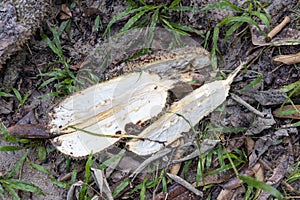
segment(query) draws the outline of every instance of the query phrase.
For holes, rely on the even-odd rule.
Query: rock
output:
[[[11,55],[18,51],[21,47],[30,37],[41,24],[50,13],[50,0],[2,0],[0,3],[0,69],[1,69],[6,60]]]

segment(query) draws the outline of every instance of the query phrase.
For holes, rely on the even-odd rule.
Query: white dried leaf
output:
[[[55,107],[51,113],[49,113],[51,119],[48,125],[51,133],[58,136],[51,141],[57,149],[68,156],[79,158],[89,155],[91,153],[97,153],[107,148],[119,140],[115,134],[125,134],[125,125],[131,123],[143,122],[151,119],[158,114],[164,109],[167,97],[168,90],[172,90],[175,83],[192,80],[196,70],[197,73],[210,74],[211,70],[209,54],[205,49],[198,47],[186,47],[181,49],[177,49],[167,54],[163,54],[149,60],[144,60],[141,62],[130,63],[122,69],[126,72],[131,70],[132,73],[92,86],[82,91],[76,93],[67,98]]]
[[[71,126],[98,134],[113,135],[117,133],[124,134],[125,132],[124,128],[127,123],[132,123],[143,122],[150,119],[160,113],[165,106],[168,91],[174,82],[169,80],[163,80],[158,75],[142,72],[144,73],[133,73],[102,83],[95,85],[73,95],[63,101],[55,108],[51,114],[53,119],[49,122],[51,132],[58,134],[63,134],[53,139],[52,141],[56,148],[65,154],[76,157],[88,156],[91,152],[96,153],[103,150],[118,141],[120,138],[106,138],[99,136],[85,133],[79,130],[75,131]]]
[[[148,138],[153,140],[160,141],[164,142],[164,144],[156,142],[152,142],[147,140],[132,140],[126,143],[129,150],[139,155],[148,155],[157,152],[165,146],[170,144],[180,137],[182,132],[188,132],[191,128],[191,126],[195,126],[200,120],[214,110],[225,101],[229,91],[231,82],[243,65],[241,65],[225,80],[216,81],[206,84],[205,84],[171,106],[169,112],[165,114],[139,134],[139,137]]]
[[[104,193],[106,195],[107,199],[112,200],[113,200],[112,192],[111,191],[108,183],[103,171],[95,168],[91,168],[92,173],[93,177],[96,182],[96,183],[99,188],[101,197],[103,194]]]

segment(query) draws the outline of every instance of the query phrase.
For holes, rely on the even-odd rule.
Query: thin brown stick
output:
[[[290,17],[286,16],[283,21],[268,33],[268,37],[266,39],[267,42],[270,42],[274,36],[276,36],[287,24],[291,21]]]

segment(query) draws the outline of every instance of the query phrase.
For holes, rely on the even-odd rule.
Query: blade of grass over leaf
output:
[[[2,132],[2,133],[5,137],[5,141],[8,142],[16,142],[29,143],[30,140],[28,139],[21,139],[13,136],[9,134],[2,124],[0,124],[0,132]]]
[[[239,175],[239,179],[243,181],[249,185],[256,188],[263,190],[269,193],[273,196],[280,200],[284,200],[284,199],[281,193],[275,188],[270,185],[269,185],[264,182],[258,180],[252,177]]]

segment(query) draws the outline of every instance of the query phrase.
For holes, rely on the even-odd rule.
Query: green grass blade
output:
[[[211,60],[213,69],[216,70],[218,68],[217,57],[216,53],[219,51],[218,48],[217,42],[219,37],[219,28],[217,25],[214,29],[213,36],[212,41],[213,39],[213,46],[211,52]]]
[[[9,173],[5,174],[4,178],[7,179],[11,178],[17,174],[22,166],[23,166],[23,164],[28,155],[29,151],[30,150],[27,150],[22,157],[18,161]]]
[[[275,188],[270,185],[269,185],[264,182],[258,180],[252,177],[247,176],[243,176],[239,175],[239,179],[243,181],[249,185],[256,188],[263,190],[269,193],[273,196],[280,200],[282,200],[284,199],[281,193]]]
[[[66,31],[67,35],[71,34],[70,33],[70,29],[71,21],[73,20],[68,19],[70,20],[63,21],[60,25],[57,31],[58,31],[59,36],[60,35],[64,32],[62,31]]]
[[[54,68],[52,71],[40,74],[37,76],[46,77],[55,77],[53,76],[57,77],[61,77],[63,74],[64,73],[62,69],[58,68]]]
[[[129,6],[134,8],[138,7],[137,2],[136,4],[135,0],[127,0],[126,2]]]
[[[0,146],[0,152],[12,151],[16,151],[24,149],[26,147],[18,146]]]
[[[215,132],[219,132],[224,134],[225,132],[225,134],[230,133],[238,133],[243,132],[248,130],[248,128],[244,127],[234,127],[230,126],[232,127],[221,127],[211,128],[210,131]]]
[[[211,33],[212,32],[208,31],[205,36],[204,45],[203,46],[206,50],[208,46],[208,43],[209,37]]]
[[[131,181],[127,178],[125,179],[114,189],[112,193],[113,197],[115,197],[121,192],[128,186],[129,186],[130,182]]]
[[[300,112],[298,111],[300,110],[294,109],[287,109],[289,110],[280,111],[276,114],[282,116],[287,115],[292,115]]]
[[[225,0],[222,1],[208,5],[201,9],[202,10],[210,10],[215,9],[230,10],[235,11],[239,13],[243,13],[244,11],[244,10],[230,2]]]
[[[16,88],[12,88],[12,90],[19,101],[20,103],[22,101],[22,97],[20,93]]]
[[[198,165],[197,166],[196,181],[196,187],[198,187],[199,182],[204,179],[203,166],[203,158],[201,157],[199,157]]]
[[[97,16],[94,23],[94,31],[96,31],[96,33],[99,29],[99,26],[101,29],[102,25],[101,20],[99,15],[97,15]]]
[[[154,36],[155,29],[158,21],[159,9],[156,9],[153,14],[152,17],[151,23],[149,29],[147,39],[147,44],[146,48],[150,48],[153,40]]]
[[[165,176],[163,176],[162,179],[162,191],[166,193],[167,193],[167,187],[168,189],[167,184],[167,180]]]
[[[0,183],[0,198],[4,199],[4,189]],[[0,182],[1,183],[1,182]]]
[[[125,157],[125,153],[121,153],[119,154],[118,154],[110,158],[105,161],[100,165],[96,168],[98,169],[103,170],[115,163],[119,161],[124,155]]]
[[[257,27],[259,27],[258,23],[253,20],[253,19],[248,16],[232,16],[234,17],[229,17],[227,18],[227,22],[225,23],[238,22],[245,22],[253,25]]]
[[[144,5],[143,7],[141,7],[134,9],[127,10],[118,14],[115,16],[113,18],[109,23],[106,28],[103,34],[103,37],[106,36],[109,31],[111,27],[115,22],[128,15],[134,13],[141,11],[146,8],[144,7]]]
[[[170,25],[175,28],[186,32],[196,33],[198,35],[203,38],[205,38],[205,36],[199,31],[198,30],[191,27],[186,26],[181,24],[170,22]]]
[[[225,37],[225,41],[227,41],[230,36],[244,23],[242,22],[238,22],[234,24],[226,31]]]
[[[241,89],[240,90],[240,91],[244,91],[248,89],[252,88],[256,85],[260,83],[262,80],[262,76],[260,76],[256,78],[248,84]]]
[[[30,166],[35,169],[41,172],[48,174],[50,174],[49,170],[42,166],[34,163],[30,163]]]
[[[91,168],[93,163],[92,156],[92,154],[90,154],[86,163],[85,170],[85,182],[87,183],[90,179],[92,176],[91,172]]]
[[[145,1],[143,0],[139,0],[137,1],[144,5],[147,5]]]
[[[170,6],[169,7],[169,8],[173,8],[178,5],[181,1],[182,0],[173,0]]]
[[[192,162],[192,160],[189,160],[185,162],[184,161],[183,172],[184,177],[186,177],[190,169],[189,170],[190,165]]]
[[[206,174],[211,175],[222,173],[233,168],[232,165],[233,163],[235,167],[236,166],[237,166],[245,162],[241,162],[237,161],[239,162],[234,162],[231,164],[232,163],[226,164],[225,164],[222,166],[214,170],[210,171]]]
[[[20,198],[15,190],[8,184],[3,184],[3,185],[6,191],[7,190],[8,191],[11,196],[12,196],[13,200],[20,200]]]
[[[1,124],[0,125],[0,130],[5,137],[5,141],[8,142],[16,142],[29,143],[29,139],[21,139],[13,136],[8,133],[4,126]]]
[[[253,187],[252,186],[248,186],[246,191],[245,194],[244,200],[250,200],[254,198],[251,198],[251,194],[253,190]]]
[[[85,174],[84,183],[85,183],[80,190],[79,195],[79,199],[85,199],[87,194],[88,187],[88,183],[92,176],[91,171],[92,163],[93,165],[92,152],[89,156],[85,166]]]
[[[212,151],[207,152],[206,158],[205,169],[208,170],[211,168],[211,165],[213,161],[213,156],[214,150],[210,150]]]
[[[11,186],[11,187],[15,189],[24,191],[29,192],[35,193],[41,195],[45,195],[41,189],[35,185],[31,183],[20,180],[14,179],[9,179],[4,181]]]
[[[222,20],[225,21],[221,23],[221,25],[230,23],[243,22],[245,22],[253,25],[257,27],[261,33],[265,36],[267,36],[267,34],[263,31],[262,30],[258,24],[258,23],[254,21],[251,17],[247,16],[235,16],[233,17],[228,17],[226,21]]]
[[[39,87],[39,89],[42,89],[43,88],[52,82],[56,81],[57,80],[59,79],[57,77],[53,77],[49,79],[48,79],[42,83]]]
[[[168,10],[175,11],[182,11],[180,12],[185,11],[195,11],[196,9],[192,7],[188,6],[176,6],[172,8],[168,8]]]
[[[60,55],[60,53],[58,49],[55,45],[47,36],[48,35],[43,34],[41,35],[43,40],[50,48],[56,55]]]
[[[146,194],[145,195],[146,191],[146,186],[147,180],[145,176],[143,181],[141,190],[140,195],[140,200],[145,200]]]
[[[71,173],[71,181],[70,179],[71,184],[74,184],[76,181],[76,179],[78,172],[76,168],[74,168]]]
[[[38,155],[39,161],[43,162],[44,161],[46,160],[47,154],[46,147],[44,146],[42,146],[38,148]]]
[[[71,188],[70,187],[70,185],[66,183],[59,181],[52,177],[50,177],[51,182],[59,187],[67,189]]]
[[[19,102],[18,109],[24,105],[29,96],[29,92],[28,94],[27,92]]]
[[[266,26],[269,32],[270,28],[270,22],[267,16],[260,12],[256,11],[252,11],[251,13],[250,11],[250,14],[255,16],[259,18]]]
[[[294,90],[295,89],[299,88],[300,86],[300,80],[297,81],[288,85],[283,86],[280,90],[287,93],[288,92],[290,92]]]
[[[58,51],[58,54],[57,55],[61,58],[63,58],[64,57],[62,51],[61,43],[59,37],[59,33],[54,26],[51,26],[49,27],[53,35],[53,37],[54,43]]]
[[[171,23],[164,19],[161,19],[166,26],[167,27],[172,30],[172,31],[180,34],[186,36],[190,36],[190,34],[186,33],[186,32],[179,29],[177,29],[171,25]]]
[[[9,93],[4,92],[0,92],[0,97],[13,97],[15,96]]]
[[[148,10],[147,8],[147,10],[143,10],[139,12],[129,19],[122,29],[120,31],[121,33],[124,32],[128,31],[131,27],[132,29],[133,24],[145,14],[145,12],[149,11]]]

